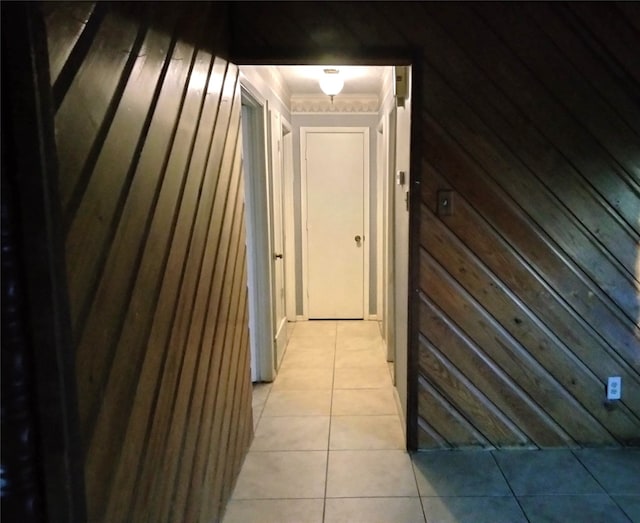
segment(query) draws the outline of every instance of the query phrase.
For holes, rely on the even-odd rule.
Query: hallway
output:
[[[274,383],[254,385],[254,414],[255,436],[225,514],[224,523],[247,523],[426,522],[430,523],[621,522],[640,521],[640,451],[601,450],[513,451],[469,451],[418,453],[411,457],[404,450],[404,436],[395,401],[389,365],[386,361],[376,321],[324,321],[294,324],[280,373]]]

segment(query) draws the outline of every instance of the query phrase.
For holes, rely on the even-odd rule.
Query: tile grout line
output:
[[[337,345],[338,327],[338,323],[336,320],[335,326],[335,330],[333,346],[333,360],[332,369],[331,388],[330,399],[329,420],[329,424],[327,440],[327,458],[325,470],[324,494],[323,499],[322,521],[325,522],[326,512],[327,495],[328,481],[329,465],[330,451],[331,431],[333,407],[335,376],[335,366]]]
[[[412,470],[417,493],[420,506],[425,523],[427,522],[426,512],[422,500],[422,496],[421,496],[417,478],[416,469],[413,459],[413,456],[407,451],[409,455]]]
[[[267,402],[271,393],[273,389],[273,384],[275,383],[275,379],[270,383],[269,388],[267,394],[266,394],[260,410],[258,418],[256,421],[254,431],[254,439],[259,425],[262,419]],[[263,383],[267,383],[269,382],[265,382]],[[276,378],[277,380],[277,375]]]
[[[621,505],[620,505],[609,491],[596,477],[587,466],[580,458],[576,452],[578,450],[585,450],[583,449],[569,449],[571,453],[579,464],[586,470],[589,475],[594,481],[604,492],[608,497],[623,514],[628,517],[631,522],[633,522],[633,520],[627,513]]]
[[[530,520],[527,514],[518,497],[515,493],[512,486],[502,468],[499,462],[494,453],[496,451],[489,451],[492,458],[497,467],[511,492],[513,497],[521,511],[526,521],[530,523]]]
[[[605,493],[613,500],[608,490],[601,483],[591,471],[583,462],[580,458],[576,453],[576,449],[569,449],[569,450],[575,459],[588,474],[594,481],[603,491]]]
[[[322,521],[326,520],[326,516],[328,485],[329,459],[331,451],[331,437],[332,419],[334,415],[333,404],[335,397],[337,350],[339,331],[339,321],[335,321],[334,325],[333,344],[333,351],[331,369],[331,378],[329,414],[329,422],[326,451],[327,455],[327,460],[325,468],[325,477],[322,516]],[[259,410],[256,423],[256,432],[262,421],[267,404],[273,391],[273,387],[278,380],[278,375],[270,385]],[[261,450],[255,452],[259,453],[280,452],[280,451]],[[275,498],[251,498],[257,500],[270,500]],[[316,499],[318,498],[285,498],[287,499]],[[292,340],[291,335],[286,342],[288,346]],[[376,387],[370,387],[375,391]],[[373,413],[368,416],[376,416]],[[373,496],[383,498],[384,496]],[[307,417],[305,416],[294,416],[297,417]],[[290,449],[291,452],[296,449]],[[284,498],[276,498],[279,499],[286,499]]]
[[[260,422],[262,418],[269,398],[273,390],[273,387],[280,374],[280,369],[279,369],[274,380],[270,383],[269,388],[267,393],[262,404],[258,418],[255,424],[254,431],[254,439]],[[286,356],[293,333],[295,330],[295,325],[289,335],[288,331],[289,325],[287,325],[287,341],[285,347],[285,351],[283,355],[283,362],[285,356]],[[258,382],[261,383],[268,383],[270,382]]]
[[[273,390],[273,387],[280,374],[280,369],[276,372],[276,376],[272,382],[271,380],[268,391],[262,403],[262,407],[260,409],[260,413],[254,427],[254,439],[259,425],[262,418],[269,398]],[[293,332],[287,335],[287,341],[285,347],[285,351],[283,355],[283,361],[287,353]],[[269,383],[269,382],[258,382],[261,383]],[[288,331],[288,325],[287,328]]]

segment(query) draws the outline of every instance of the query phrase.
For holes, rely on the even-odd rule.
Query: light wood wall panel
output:
[[[473,447],[495,448],[518,447],[527,448],[640,445],[640,114],[640,11],[633,3],[455,3],[407,2],[273,3],[245,2],[232,5],[232,59],[241,63],[262,62],[312,63],[330,54],[336,62],[376,63],[389,56],[413,61],[416,82],[412,102],[416,141],[412,145],[411,261],[409,402],[408,437],[410,447],[429,448]],[[607,376],[622,376],[624,397],[618,403],[604,400]],[[453,190],[453,212],[449,217],[437,214],[438,190]],[[288,31],[272,31],[285,20]]]
[[[252,435],[250,378],[249,374],[243,190],[241,154],[239,69],[227,60],[227,6],[217,3],[58,3],[44,3],[54,100],[57,148],[60,170],[60,195],[64,218],[69,294],[76,351],[77,382],[84,455],[89,521],[211,522],[219,520]]]

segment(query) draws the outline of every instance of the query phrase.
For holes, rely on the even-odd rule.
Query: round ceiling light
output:
[[[338,69],[324,69],[324,73],[319,82],[320,87],[325,94],[332,97],[340,93],[344,85],[344,81],[340,75]]]

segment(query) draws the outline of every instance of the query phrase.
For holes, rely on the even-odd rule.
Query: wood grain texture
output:
[[[60,3],[47,6],[47,25],[54,90],[61,98],[55,115],[60,166],[61,203],[66,217],[66,257],[76,353],[77,380],[84,450],[89,521],[219,521],[252,436],[251,401],[248,348],[243,189],[241,161],[239,71],[225,59],[227,7],[222,4],[147,3],[82,5]]]
[[[411,236],[410,356],[409,391],[416,391],[417,405],[408,415],[409,439],[423,448],[536,446],[555,447],[639,445],[640,441],[640,170],[640,69],[636,49],[640,48],[640,12],[632,4],[534,3],[504,5],[485,3],[390,2],[298,3],[290,9],[286,3],[241,2],[232,5],[232,58],[240,63],[325,61],[327,53],[353,63],[379,63],[380,55],[413,59],[416,72],[412,122],[414,129],[412,218],[417,225]],[[605,401],[606,379],[619,374],[627,387],[620,402]],[[437,216],[437,192],[442,189],[453,190],[454,208],[452,216]],[[281,36],[269,28],[282,12],[294,29]]]
[[[81,39],[85,39],[87,43],[93,41],[95,29],[101,24],[101,15],[93,12],[101,7],[91,2],[48,2],[42,5],[43,17],[47,27],[47,43],[50,60],[50,81],[55,92],[64,68],[76,70],[68,72],[68,76],[73,77],[77,71],[77,65],[82,62],[88,46],[79,43]],[[75,59],[71,57],[73,52],[80,55]],[[91,21],[92,27],[86,26]]]

